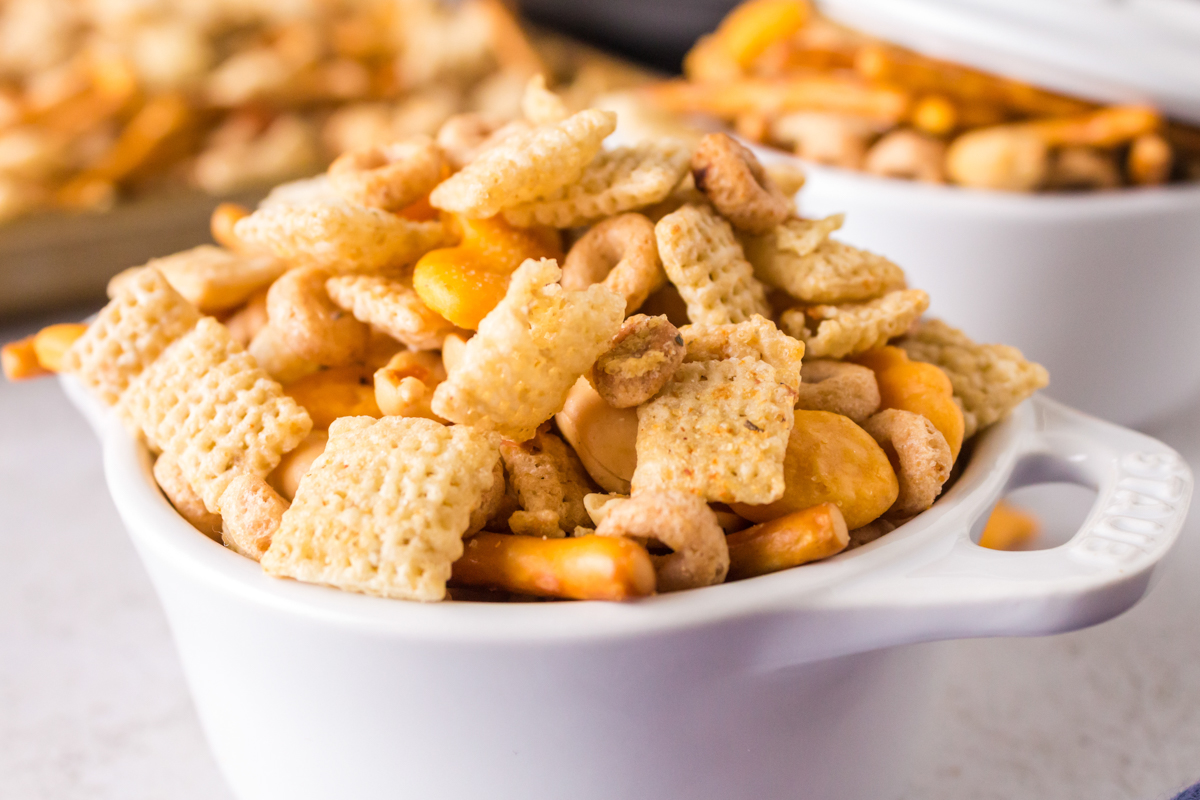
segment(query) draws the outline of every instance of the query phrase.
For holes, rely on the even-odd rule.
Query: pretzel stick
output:
[[[59,323],[42,328],[33,338],[33,346],[38,362],[42,368],[55,373],[62,371],[62,363],[64,354],[78,338],[86,332],[88,325],[80,323]]]
[[[645,548],[630,539],[590,535],[572,538],[549,539],[482,532],[466,541],[463,556],[453,564],[452,580],[460,584],[487,587],[536,596],[591,600],[624,600],[653,594],[655,587],[654,567]]]
[[[756,113],[770,114],[801,110],[821,110],[848,113],[890,124],[894,124],[904,118],[910,104],[910,95],[902,89],[865,86],[859,81],[835,76],[808,75],[777,79],[748,78],[716,83],[689,83],[682,81],[669,81],[650,86],[643,90],[648,100],[659,104],[666,110],[678,113],[709,113],[727,119],[734,119],[741,114]]]
[[[0,366],[6,379],[10,381],[17,381],[30,379],[52,374],[40,364],[34,347],[34,337],[30,336],[23,339],[4,344],[0,351]]]
[[[831,556],[845,549],[850,539],[844,517],[836,504],[827,502],[792,513],[726,536],[730,559],[729,580],[751,577],[777,571]]]
[[[870,81],[894,84],[916,91],[946,94],[962,100],[1002,103],[1017,112],[1037,116],[1078,114],[1093,108],[1093,104],[1049,92],[1018,82],[997,77],[980,71],[933,59],[882,44],[870,44],[861,48],[855,60],[855,71]]]
[[[1110,147],[1124,144],[1140,136],[1157,131],[1162,125],[1162,117],[1152,108],[1140,106],[1113,106],[1082,114],[1024,123],[1024,127],[1038,135],[1047,146],[1077,146]]]
[[[1114,106],[1079,115],[988,127],[971,130],[958,137],[947,150],[946,171],[954,181],[967,186],[1024,191],[1035,189],[1046,181],[1050,170],[1049,149],[1064,147],[1113,147],[1154,132],[1162,125],[1162,119],[1154,109],[1136,106]]]
[[[129,122],[112,147],[97,163],[74,178],[60,192],[60,201],[65,205],[87,205],[95,196],[95,187],[113,184],[127,177],[159,152],[164,143],[187,126],[192,117],[187,101],[179,94],[166,94],[149,101]]]

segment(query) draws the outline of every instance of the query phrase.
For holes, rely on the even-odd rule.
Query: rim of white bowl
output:
[[[1000,494],[1019,455],[1020,440],[1037,425],[1039,397],[1023,404],[1010,417],[981,434],[973,444],[971,459],[953,486],[929,510],[879,540],[821,562],[737,582],[625,602],[563,602],[497,603],[454,601],[427,604],[367,596],[328,587],[269,577],[251,560],[237,554],[199,532],[179,516],[154,483],[149,452],[142,441],[127,433],[112,410],[100,406],[72,377],[61,378],[68,395],[94,426],[102,442],[106,477],[113,500],[138,550],[152,550],[154,558],[168,561],[214,591],[226,592],[282,612],[350,628],[431,641],[454,642],[504,641],[511,642],[598,640],[632,637],[776,613],[795,610],[799,602],[812,597],[815,610],[824,589],[863,578],[909,556],[959,537]]]
[[[1126,187],[1103,191],[1068,193],[1022,193],[980,189],[947,184],[934,184],[881,176],[811,162],[777,149],[754,144],[752,148],[764,163],[792,163],[804,170],[807,180],[796,196],[803,203],[806,191],[819,191],[826,185],[866,198],[870,202],[891,201],[908,204],[921,202],[944,214],[987,213],[1009,217],[1018,216],[1058,219],[1085,217],[1149,216],[1178,211],[1200,211],[1200,182],[1147,187]]]

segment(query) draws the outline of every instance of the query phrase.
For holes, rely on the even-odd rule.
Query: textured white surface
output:
[[[205,746],[160,609],[103,486],[98,444],[52,380],[0,386],[0,797],[24,800],[227,800],[231,798]],[[1047,639],[970,641],[945,644],[949,658],[944,689],[905,800],[1048,798],[1059,800],[1158,800],[1200,775],[1200,513],[1195,513],[1150,598],[1121,618],[1089,630]],[[1151,432],[1180,449],[1193,465],[1200,463],[1200,406]],[[0,327],[0,341],[9,341],[36,324]]]

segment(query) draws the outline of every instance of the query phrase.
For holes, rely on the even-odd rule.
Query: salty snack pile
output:
[[[841,219],[804,220],[752,154],[722,133],[710,134],[695,144],[663,138],[604,148],[616,115],[596,108],[573,113],[535,77],[528,83],[520,122],[491,131],[474,119],[450,118],[435,139],[417,136],[352,152],[321,177],[280,186],[254,212],[221,210],[213,221],[221,246],[195,248],[122,273],[109,284],[112,299],[91,325],[56,325],[2,350],[9,378],[70,371],[157,454],[153,476],[187,521],[275,576],[400,599],[623,599],[747,578],[821,559],[877,538],[930,507],[951,477],[965,441],[1047,383],[1046,371],[1011,347],[978,344],[936,320],[921,320],[929,299],[891,261],[830,238]]]
[[[787,149],[808,160],[889,177],[1011,191],[1103,190],[1124,186],[1200,180],[1200,129],[1164,120],[1155,109],[1141,106],[1102,106],[945,61],[939,61],[843,27],[817,15],[808,0],[747,0],[730,12],[713,34],[701,38],[684,60],[685,79],[661,83],[645,90],[651,102],[677,112],[718,117],[747,139]]]
[[[0,5],[0,221],[47,208],[105,210],[121,199],[187,183],[215,196],[255,189],[318,171],[339,155],[420,133],[434,134],[450,116],[470,110],[480,116],[473,124],[496,126],[518,116],[524,82],[543,71],[565,90],[565,104],[578,111],[596,94],[646,81],[648,73],[560,37],[527,33],[502,0],[325,0],[318,2],[207,0],[203,2],[120,2],[116,0],[10,0]],[[332,180],[361,200],[381,184],[350,174],[377,156],[360,152],[359,163],[331,171]]]

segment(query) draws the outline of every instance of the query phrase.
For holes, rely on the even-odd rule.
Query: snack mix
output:
[[[446,134],[453,139],[494,129],[519,116],[523,87],[533,74],[552,75],[567,107],[579,111],[597,94],[646,81],[649,73],[556,35],[526,32],[500,0],[320,0],[212,0],[125,2],[117,0],[9,0],[0,6],[0,222],[44,209],[105,210],[120,200],[187,184],[218,197],[267,187],[284,180],[316,173],[341,154],[423,133],[433,135],[451,116],[474,111]],[[350,196],[366,199],[372,188],[338,169],[330,177]]]
[[[1154,108],[1143,106],[1103,106],[923,55],[848,29],[818,15],[807,0],[748,0],[729,13],[714,33],[701,38],[684,59],[684,79],[662,82],[645,90],[652,102],[675,112],[719,118],[746,139],[792,151],[806,160],[888,177],[1008,191],[1098,190],[1200,179],[1200,129],[1164,119]]]
[[[155,453],[154,479],[184,520],[273,575],[383,597],[417,600],[626,599],[744,579],[822,559],[877,539],[931,506],[954,474],[966,441],[1047,384],[1047,372],[1008,346],[979,345],[939,321],[921,318],[929,299],[891,261],[830,238],[841,219],[805,220],[755,156],[722,132],[691,140],[657,137],[605,148],[617,114],[596,108],[575,111],[536,75],[525,87],[523,118],[494,127],[473,115],[449,117],[433,138],[420,134],[352,149],[321,176],[280,186],[252,212],[218,211],[213,223],[223,246],[201,246],[119,274],[110,285],[111,301],[89,325],[56,325],[3,349],[9,379],[62,371],[73,375]]]

